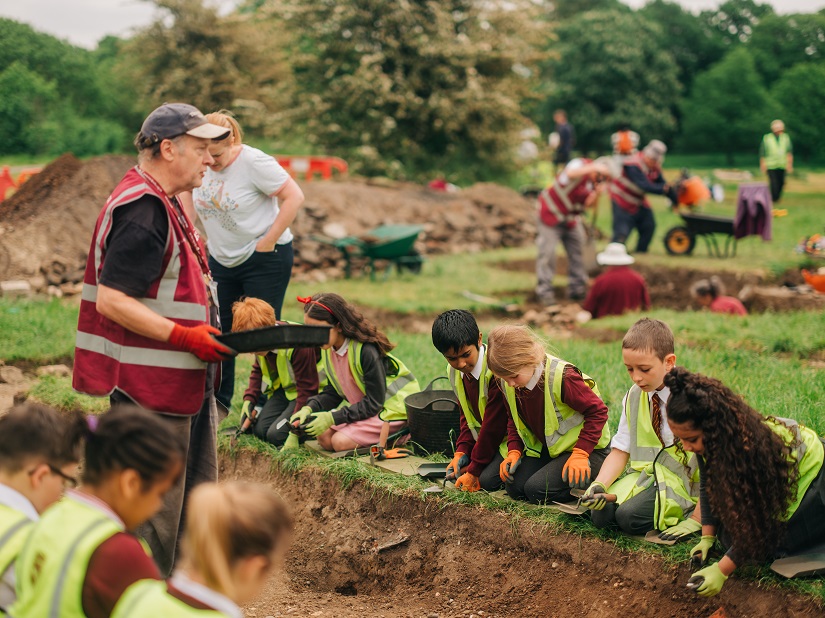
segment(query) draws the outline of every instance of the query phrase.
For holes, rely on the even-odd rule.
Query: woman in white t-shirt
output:
[[[226,110],[206,115],[210,122],[230,129],[229,137],[208,146],[214,161],[205,174],[202,185],[181,198],[187,213],[193,220],[200,218],[206,233],[210,268],[217,287],[222,332],[232,331],[232,304],[243,296],[260,298],[269,303],[279,318],[293,263],[292,233],[289,228],[304,200],[303,191],[272,156],[242,143],[243,133],[235,118]],[[221,385],[216,396],[219,403],[229,409],[234,389],[234,358],[223,363]]]

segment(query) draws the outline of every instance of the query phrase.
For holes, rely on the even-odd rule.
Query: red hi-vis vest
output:
[[[637,213],[640,207],[650,208],[645,192],[634,183],[629,180],[625,174],[625,167],[638,167],[653,182],[658,176],[658,172],[649,168],[645,164],[641,153],[637,153],[624,160],[622,174],[612,181],[609,188],[610,199],[623,209],[631,214]]]
[[[583,211],[583,205],[589,195],[593,190],[593,183],[587,177],[582,177],[569,181],[564,187],[559,183],[558,178],[552,186],[545,189],[539,194],[538,201],[540,218],[545,225],[552,227],[562,224],[572,227],[576,224],[576,219]],[[583,159],[584,164],[588,164],[591,160]]]
[[[196,414],[202,405],[206,378],[206,363],[189,353],[176,349],[168,343],[147,338],[121,326],[96,311],[97,287],[105,259],[115,209],[147,195],[155,196],[165,205],[169,223],[161,277],[154,282],[144,297],[135,299],[155,312],[183,326],[195,326],[209,321],[209,300],[201,266],[191,247],[200,245],[188,241],[178,211],[157,183],[134,167],[123,178],[108,199],[97,220],[86,266],[78,325],[73,376],[73,389],[94,396],[107,396],[116,388],[127,395],[142,407],[159,412],[186,415]]]

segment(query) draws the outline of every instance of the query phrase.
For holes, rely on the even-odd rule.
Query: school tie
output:
[[[661,400],[657,393],[654,393],[651,399],[652,405],[652,423],[654,431],[659,440],[664,447],[664,441],[662,437],[661,401]]]

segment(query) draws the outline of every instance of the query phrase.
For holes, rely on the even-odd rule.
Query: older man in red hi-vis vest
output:
[[[199,236],[175,196],[200,185],[207,166],[214,162],[207,149],[212,139],[224,138],[229,130],[209,123],[200,111],[189,104],[163,104],[147,117],[134,141],[139,153],[137,166],[128,171],[107,200],[97,220],[86,266],[77,333],[73,385],[77,391],[95,396],[109,396],[112,405],[134,404],[157,413],[188,444],[187,469],[176,486],[165,495],[162,510],[137,531],[148,542],[162,574],[169,575],[174,564],[185,496],[197,483],[217,479],[216,427],[217,419],[213,387],[217,362],[229,357],[233,352],[215,340],[217,316],[209,271]]]
[[[665,181],[661,169],[667,149],[666,145],[658,140],[651,140],[641,152],[632,155],[624,160],[621,173],[611,183],[609,191],[612,204],[613,222],[613,231],[611,242],[627,243],[627,238],[633,230],[637,228],[639,236],[635,253],[646,253],[655,229],[655,219],[646,194],[650,193],[668,196],[673,204],[677,201],[676,189]]]
[[[536,293],[539,302],[549,306],[555,303],[553,283],[556,267],[556,252],[559,241],[563,243],[568,259],[568,299],[582,300],[586,294],[587,276],[583,260],[583,247],[586,237],[580,218],[585,209],[594,205],[604,187],[604,182],[612,177],[610,160],[604,157],[593,161],[581,158],[570,161],[556,178],[554,184],[541,192],[538,198],[537,244],[538,250],[536,265],[537,282]]]

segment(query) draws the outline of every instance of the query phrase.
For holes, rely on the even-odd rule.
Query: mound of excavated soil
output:
[[[42,267],[57,261],[62,263],[68,279],[77,279],[77,273],[82,271],[97,216],[106,199],[118,182],[135,161],[133,157],[119,156],[98,157],[83,164],[69,153],[57,159],[29,180],[10,198],[0,204],[0,258],[6,258],[4,279],[29,278],[39,274]]]
[[[418,185],[387,183],[380,185],[350,180],[301,183],[307,198],[293,225],[296,253],[295,274],[309,276],[321,269],[334,276],[341,273],[344,261],[340,251],[328,243],[317,241],[316,237],[329,235],[333,228],[338,235],[360,235],[381,224],[414,223],[425,226],[416,246],[425,253],[465,252],[505,246],[515,246],[533,242],[535,231],[532,202],[511,189],[491,184],[480,184],[456,193],[437,192]],[[107,197],[127,170],[135,163],[134,158],[123,156],[103,156],[82,163],[68,153],[57,159],[23,185],[15,195],[0,204],[0,261],[5,279],[30,278],[40,273],[54,275],[54,265],[58,263],[63,281],[79,280],[96,218]]]
[[[356,483],[343,491],[339,480],[308,471],[295,475],[273,473],[268,458],[244,451],[235,458],[223,457],[220,474],[223,480],[238,479],[270,483],[291,505],[296,526],[284,569],[256,603],[246,607],[248,616],[332,616],[350,618],[370,616],[462,618],[526,616],[612,618],[623,616],[638,618],[684,617],[707,618],[722,605],[728,618],[767,616],[804,618],[822,615],[822,608],[807,598],[732,577],[717,598],[704,600],[685,588],[689,565],[671,566],[654,554],[625,551],[597,539],[552,530],[526,520],[514,521],[508,514],[467,506],[442,504],[437,497],[400,497],[376,492]],[[404,537],[408,540],[384,551],[375,551]]]

